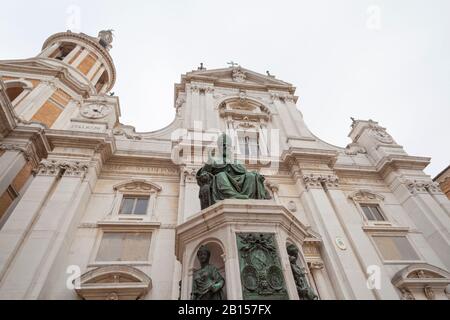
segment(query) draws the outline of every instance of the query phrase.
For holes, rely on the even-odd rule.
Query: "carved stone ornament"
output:
[[[17,151],[22,153],[27,161],[29,161],[32,159],[33,155],[33,153],[30,147],[31,146],[25,147],[24,147],[12,144],[1,144],[0,146],[0,150],[9,151]]]
[[[372,136],[378,140],[379,141],[386,144],[393,144],[394,140],[391,135],[388,134],[385,128],[382,127],[373,121],[369,121],[369,124]]]
[[[85,163],[75,161],[55,160],[51,160],[43,159],[39,165],[37,170],[35,170],[35,175],[46,176],[56,176],[62,173],[66,177],[79,177],[83,178],[87,172],[89,165]]]
[[[320,188],[324,186],[331,189],[332,188],[338,188],[340,184],[339,178],[337,176],[333,175],[319,175],[311,174],[309,175],[304,175],[303,178],[304,183],[307,189]]]
[[[239,253],[239,258],[244,300],[266,299],[277,300],[285,300],[289,299],[286,287],[280,259],[276,245],[274,234],[257,234],[252,233],[248,234],[237,234],[237,242]]]
[[[424,193],[442,193],[440,186],[436,183],[430,180],[404,180],[404,183],[410,192],[411,194]]]
[[[385,198],[381,195],[374,193],[368,190],[359,190],[349,195],[349,198],[356,202],[373,201],[383,201]]]
[[[112,130],[113,135],[118,136],[124,136],[126,139],[138,141],[142,140],[142,136],[138,134],[135,133],[135,129],[131,127],[123,126],[119,126]]]
[[[400,288],[401,295],[402,293],[401,300],[415,300],[415,298],[411,291],[409,289],[403,288],[401,290]]]
[[[346,155],[355,156],[359,154],[367,154],[367,150],[363,147],[356,143],[351,143],[353,144],[350,144],[346,147],[345,152]]]
[[[183,96],[179,96],[176,101],[175,106],[177,114],[179,114],[180,110],[182,107],[186,102],[186,98]]]
[[[186,167],[182,169],[182,172],[184,180],[187,183],[197,183],[197,175],[198,169],[194,168],[188,168]]]
[[[287,205],[287,209],[290,211],[294,213],[298,211],[296,203],[294,201],[290,201]]]
[[[285,103],[291,102],[295,102],[294,96],[288,93],[280,93],[272,92],[271,95],[271,101],[274,102],[277,100],[278,100]]]
[[[131,180],[114,186],[114,190],[126,194],[145,194],[158,193],[162,191],[162,187],[156,184],[146,180]]]
[[[79,279],[75,280],[75,290],[80,297],[85,300],[137,300],[144,297],[152,289],[152,280],[143,272],[135,268],[128,266],[108,266],[95,269],[82,275]]]
[[[450,283],[450,273],[443,269],[429,264],[420,263],[418,264],[412,264],[396,273],[392,279],[392,284],[399,289],[402,294],[402,299],[411,300],[415,298],[411,292],[417,292],[417,290],[421,289],[428,300],[435,300],[437,294],[445,295],[445,289]]]
[[[109,106],[102,104],[89,104],[82,107],[81,108],[80,113],[84,118],[89,119],[102,119],[106,117],[110,114],[112,110]]]
[[[244,73],[240,67],[233,69],[232,74],[232,78],[234,82],[236,82],[240,83],[245,82],[247,77],[245,73]]]
[[[435,294],[432,288],[433,287],[427,286],[424,289],[424,293],[427,299],[430,300],[435,300]]]

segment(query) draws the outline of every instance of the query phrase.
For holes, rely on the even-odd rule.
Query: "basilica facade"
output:
[[[117,77],[112,55],[112,33],[107,30],[94,37],[69,31],[49,36],[37,57],[0,61],[0,299],[99,299],[186,300],[204,297],[232,300],[284,299],[289,300],[375,300],[450,299],[450,201],[424,171],[431,158],[408,155],[386,128],[376,121],[352,119],[349,145],[345,148],[330,145],[314,135],[305,124],[294,86],[269,74],[261,74],[232,63],[223,69],[208,70],[203,67],[183,75],[175,88],[174,105],[176,116],[172,124],[156,132],[139,133],[131,126],[120,123],[121,109],[118,97],[110,93]],[[211,158],[218,155],[217,140],[224,132],[230,137],[233,156],[249,173],[243,178],[258,177],[260,197],[224,197],[204,207],[198,196],[209,191],[197,174]],[[210,177],[215,184],[219,175]],[[241,185],[234,185],[234,189],[240,191]]]

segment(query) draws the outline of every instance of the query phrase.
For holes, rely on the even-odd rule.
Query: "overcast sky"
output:
[[[96,36],[99,30],[113,28],[115,32],[112,54],[118,73],[117,83],[113,91],[120,97],[123,123],[136,126],[138,131],[147,132],[160,129],[172,122],[175,112],[173,105],[174,83],[180,81],[180,75],[197,68],[202,61],[208,69],[225,67],[231,59],[246,68],[265,74],[267,69],[279,79],[292,83],[298,88],[299,106],[310,129],[320,138],[330,143],[344,147],[349,143],[350,117],[378,120],[411,155],[433,157],[432,163],[425,171],[433,177],[450,164],[450,0],[411,1],[390,0],[270,1],[187,1],[114,1],[16,0],[2,2],[0,13],[0,59],[28,58],[37,54],[46,38],[52,34],[70,29]]]

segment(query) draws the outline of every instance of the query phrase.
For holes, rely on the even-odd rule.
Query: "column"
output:
[[[0,196],[6,191],[17,175],[22,169],[26,165],[26,160],[24,154],[26,150],[18,146],[10,144],[1,144],[0,149],[5,151],[0,157]]]
[[[57,88],[54,83],[50,82],[44,82],[39,84],[37,88],[20,103],[16,111],[19,116],[20,117],[29,122],[33,117],[50,97],[53,95]]]
[[[214,97],[214,87],[207,87],[206,89],[206,93],[205,120],[205,129],[208,130],[220,130],[220,126],[219,119],[220,116],[218,111],[216,109]]]
[[[75,117],[76,116],[75,114],[80,105],[79,101],[71,100],[67,106],[66,106],[61,114],[53,125],[52,129],[57,130],[62,130],[66,129],[70,130],[71,119]]]
[[[57,42],[55,43],[41,52],[39,56],[44,57],[49,57],[51,53],[52,53],[59,47],[61,43],[59,42]]]
[[[56,88],[52,87],[49,82],[41,82],[21,101],[15,106],[15,110],[17,115],[21,118],[27,120],[31,119],[34,115],[44,103],[46,101],[52,96],[56,89]]]
[[[190,116],[189,129],[194,127],[195,122],[202,121],[201,117],[200,102],[200,88],[196,85],[191,85],[191,95]],[[203,128],[204,124],[202,124]]]
[[[188,219],[196,214],[201,212],[201,208],[199,196],[199,187],[196,180],[196,176],[197,170],[194,168],[184,168],[182,179],[184,179],[184,185],[183,206],[183,216],[182,223],[186,222]]]
[[[44,286],[52,284],[47,279],[52,275],[51,270],[57,263],[59,256],[64,256],[69,248],[65,244],[70,243],[77,225],[80,219],[90,195],[89,180],[84,180],[89,164],[69,161],[53,161],[53,176],[47,178],[54,179],[61,176],[53,185],[47,198],[41,205],[34,220],[25,234],[19,249],[10,263],[8,271],[3,277],[0,288],[0,298],[38,300]],[[91,174],[95,174],[95,170],[91,170]]]
[[[429,190],[433,190],[431,181],[422,180],[404,179],[397,177],[392,181],[390,186],[394,194],[399,200],[411,219],[423,234],[425,238],[432,248],[438,255],[443,264],[450,269],[450,237],[449,232],[450,218],[441,206],[432,197]]]
[[[105,67],[101,67],[99,71],[96,74],[95,73],[91,75],[88,74],[88,78],[91,79],[91,77],[94,77],[91,81],[93,85],[96,85],[100,78],[103,74],[106,69]],[[95,68],[96,71],[98,66],[96,68],[95,64],[94,66],[91,70],[92,72]],[[98,61],[97,62],[98,64]],[[95,75],[95,78],[94,76]]]
[[[79,45],[77,45],[64,59],[63,61],[66,63],[69,63],[72,59],[72,58],[76,56],[76,54],[83,48]]]
[[[370,300],[375,299],[374,295],[368,288],[366,284],[367,279],[365,272],[362,268],[357,258],[357,254],[353,249],[334,208],[323,188],[322,183],[326,180],[325,176],[313,174],[303,176],[304,184],[306,188],[302,196],[302,201],[311,213],[311,221],[321,236],[323,241],[323,259],[326,265],[338,299],[349,300],[359,299]],[[341,239],[346,245],[346,247],[339,247],[337,243]]]
[[[377,299],[388,300],[398,300],[398,295],[391,282],[391,277],[387,274],[382,261],[378,255],[374,246],[370,240],[368,235],[364,232],[361,217],[355,206],[351,204],[343,191],[339,189],[337,177],[327,177],[326,190],[330,201],[335,210],[339,220],[349,241],[348,246],[353,248],[356,258],[361,269],[367,278],[367,271],[370,266],[376,266],[380,268],[381,274],[381,287],[379,291],[375,289],[371,290]],[[366,285],[364,290],[369,290]]]
[[[5,273],[10,266],[14,258],[33,224],[36,217],[44,205],[58,177],[59,171],[56,167],[56,163],[50,161],[44,160],[40,165],[38,174],[33,180],[31,184],[3,227],[0,231],[0,262],[0,297],[4,294],[2,287]]]
[[[313,278],[315,282],[316,287],[321,300],[333,300],[334,298],[333,294],[330,292],[329,287],[329,281],[324,273],[325,271],[323,262],[316,262],[310,264],[309,268],[311,272]]]
[[[79,56],[76,58],[72,64],[73,67],[76,68],[77,68],[84,59],[89,55],[89,51],[87,49],[83,49]]]

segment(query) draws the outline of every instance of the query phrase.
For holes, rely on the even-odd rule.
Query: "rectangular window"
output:
[[[416,252],[406,237],[402,236],[372,236],[384,260],[389,261],[416,261],[420,260],[420,259]]]
[[[253,138],[246,136],[244,137],[239,137],[239,148],[240,154],[245,156],[247,158],[257,158],[259,155],[259,143],[258,138]]]
[[[127,196],[123,198],[123,199],[120,211],[120,215],[146,215],[149,203],[149,198],[137,197],[131,197]]]
[[[375,204],[360,204],[361,207],[367,220],[372,221],[385,221],[385,219],[381,212],[381,210],[379,206]]]
[[[120,262],[122,261],[129,262],[137,261],[142,262],[147,261],[150,248],[151,238],[151,233],[127,233],[105,232],[103,236],[97,256],[96,261],[101,262]]]

